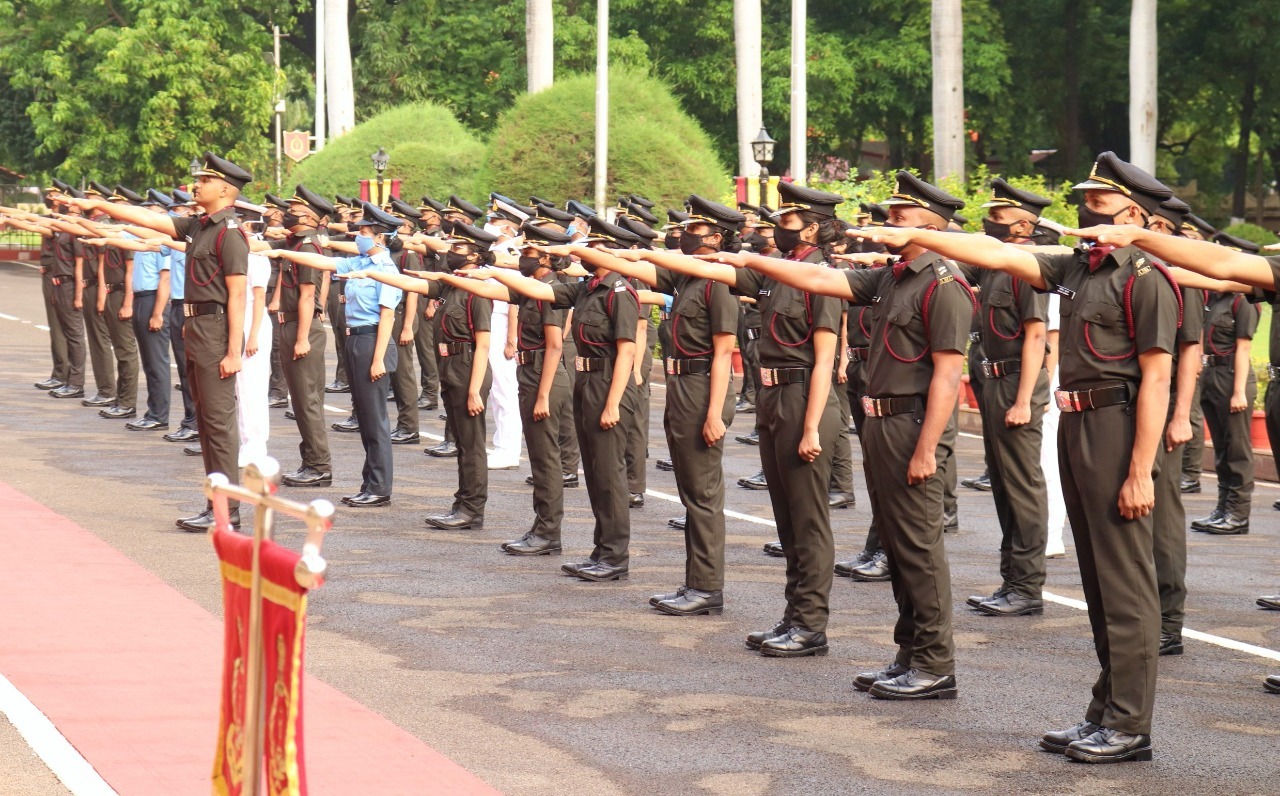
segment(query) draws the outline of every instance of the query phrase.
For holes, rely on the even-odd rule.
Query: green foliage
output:
[[[1250,241],[1262,246],[1274,244],[1280,241],[1276,234],[1264,228],[1251,223],[1242,223],[1232,225],[1223,230],[1228,234]]]
[[[447,108],[426,103],[415,103],[387,111],[359,124],[345,135],[328,143],[322,152],[310,156],[293,168],[289,176],[290,183],[302,183],[328,197],[335,194],[358,195],[358,180],[376,178],[370,157],[380,146],[385,148],[390,158],[385,178],[402,178],[401,196],[415,205],[423,194],[442,199],[453,193],[472,196],[476,190],[475,178],[483,158],[484,145],[454,118]]]
[[[664,206],[679,207],[690,193],[719,196],[727,179],[705,133],[678,106],[667,87],[657,79],[612,70],[611,76],[610,154],[608,192],[610,198],[635,191]],[[563,77],[551,88],[537,94],[523,96],[501,117],[490,141],[483,181],[484,186],[524,201],[531,193],[557,199],[577,198],[590,201],[593,193],[594,155],[594,75]]]

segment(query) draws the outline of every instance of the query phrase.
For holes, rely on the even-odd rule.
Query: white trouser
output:
[[[1046,553],[1051,555],[1064,552],[1064,532],[1067,516],[1060,478],[1058,455],[1058,431],[1061,412],[1058,408],[1053,396],[1058,384],[1055,370],[1055,377],[1051,380],[1049,408],[1043,420],[1043,438],[1041,452],[1041,463],[1046,483],[1048,502],[1048,531]]]
[[[508,303],[494,301],[491,321],[491,343],[489,353],[489,361],[492,372],[492,382],[487,409],[490,416],[494,418],[494,431],[492,439],[493,456],[498,459],[514,461],[518,459],[521,451],[522,429],[519,406],[516,364],[514,360],[507,359],[504,354],[508,331]]]
[[[268,318],[263,316],[258,335],[258,350],[253,357],[242,357],[242,369],[237,375],[236,389],[238,404],[238,420],[240,440],[239,464],[242,468],[252,461],[266,456],[270,425],[268,402],[268,394],[271,371],[272,328]],[[245,337],[247,342],[252,318],[251,311],[245,318]]]

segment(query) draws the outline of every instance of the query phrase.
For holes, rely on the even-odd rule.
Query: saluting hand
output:
[[[883,244],[887,247],[904,247],[912,243],[916,229],[910,228],[877,227],[868,229],[858,228],[850,229],[845,232],[847,237]]]
[[[1125,481],[1121,488],[1118,501],[1118,507],[1122,517],[1127,520],[1132,520],[1147,516],[1152,511],[1155,501],[1153,479],[1149,473],[1137,476],[1130,475]]]
[[[719,252],[711,254],[695,255],[698,259],[732,266],[736,268],[742,268],[746,266],[746,260],[741,253],[727,252]]]
[[[1072,236],[1086,240],[1094,240],[1100,244],[1115,246],[1121,248],[1131,245],[1140,238],[1145,230],[1139,227],[1131,225],[1100,225],[1088,228],[1063,230],[1065,235]]]

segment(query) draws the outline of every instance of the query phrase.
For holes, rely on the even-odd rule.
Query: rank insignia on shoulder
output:
[[[238,223],[233,219],[229,219],[226,223],[226,229],[234,229],[238,228]]]
[[[1057,285],[1051,292],[1065,297],[1073,300],[1076,292],[1062,285]]]
[[[614,292],[625,292],[627,289],[627,285],[624,283],[617,283],[614,288]]]
[[[934,263],[935,272],[939,284],[945,284],[954,280],[955,278],[946,262],[941,260]]]
[[[1145,275],[1152,270],[1152,266],[1149,264],[1143,265],[1136,270],[1136,276],[1140,277]],[[1143,261],[1139,261],[1140,263]]]

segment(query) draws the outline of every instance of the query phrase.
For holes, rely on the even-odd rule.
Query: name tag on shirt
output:
[[[767,297],[771,296],[771,290],[767,289],[761,289],[758,293],[759,296]]]
[[[1062,285],[1057,285],[1052,292],[1070,299],[1075,299],[1076,292]]]

